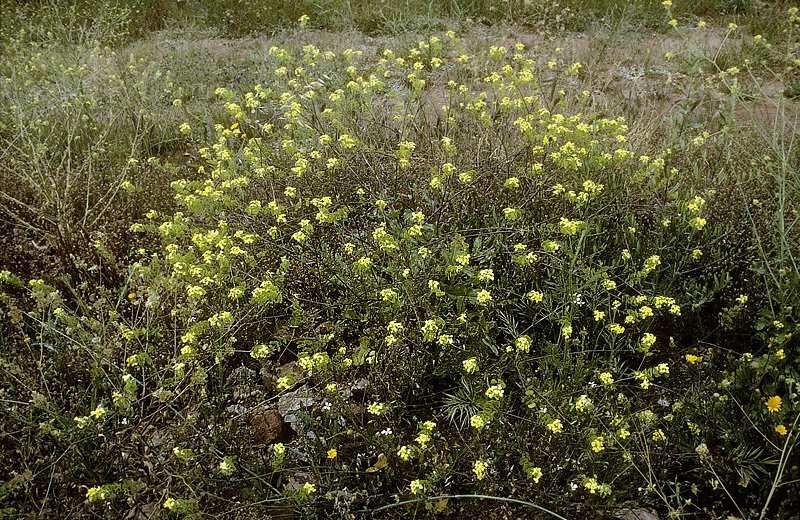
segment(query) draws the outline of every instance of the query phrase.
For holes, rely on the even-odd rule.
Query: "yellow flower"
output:
[[[504,394],[504,389],[505,385],[501,380],[500,382],[491,386],[487,389],[485,393],[486,397],[490,399],[499,400],[503,398]]]
[[[535,303],[540,303],[543,299],[543,293],[534,290],[534,291],[527,292],[526,297]]]
[[[478,430],[482,429],[486,424],[486,422],[484,418],[480,415],[476,414],[471,417],[470,422],[471,426],[477,429]]]
[[[780,411],[782,403],[781,397],[777,396],[773,396],[768,399],[765,404],[767,408],[770,412],[776,412]]]
[[[472,357],[462,362],[463,367],[466,372],[472,374],[478,370],[478,363],[476,357]]]
[[[532,344],[531,339],[527,336],[522,336],[516,339],[515,345],[518,352],[522,352],[527,353],[529,352]]]
[[[534,467],[527,471],[528,475],[533,481],[533,482],[538,484],[543,475],[543,470],[539,467]]]
[[[787,430],[785,426],[783,425],[779,425],[775,427],[775,431],[780,435],[783,436],[787,434]]]
[[[482,290],[477,293],[476,300],[477,304],[482,306],[488,305],[492,301],[492,297],[490,292],[486,290]]]
[[[686,361],[690,363],[691,364],[695,364],[697,363],[702,362],[703,358],[702,356],[697,356],[690,354],[686,354],[685,357]]]
[[[93,487],[88,489],[86,496],[87,496],[88,501],[92,502],[97,501],[102,501],[106,499],[106,494],[102,487]]]
[[[331,448],[331,449],[327,451],[327,457],[330,459],[335,459],[337,456],[337,450],[333,448]]]
[[[368,412],[373,415],[380,416],[384,414],[388,411],[388,407],[385,403],[378,402],[372,403],[367,407]]]
[[[235,466],[231,458],[227,458],[219,463],[219,468],[223,475],[229,476],[235,472]]]
[[[554,420],[547,424],[546,428],[555,434],[562,433],[564,428],[562,422],[558,419],[554,419]]]
[[[618,324],[614,323],[607,326],[606,328],[615,334],[621,334],[625,332],[625,328],[622,326]]]
[[[473,470],[477,480],[482,480],[485,475],[486,465],[484,461],[479,460],[474,463]]]
[[[576,401],[574,406],[577,411],[582,412],[586,411],[592,408],[593,404],[590,398],[586,394],[582,394]]]
[[[408,446],[404,445],[405,446],[401,446],[398,450],[398,455],[402,460],[407,461],[410,459],[411,455],[411,450]]]

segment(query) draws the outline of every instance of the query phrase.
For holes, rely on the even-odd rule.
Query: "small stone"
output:
[[[261,410],[253,413],[250,420],[255,442],[258,445],[272,444],[283,439],[285,429],[283,420],[278,412],[271,410]]]

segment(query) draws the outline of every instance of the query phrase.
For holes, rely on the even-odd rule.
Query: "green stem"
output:
[[[785,468],[794,445],[790,446],[790,439],[794,436],[791,434],[796,434],[798,421],[800,421],[800,414],[798,414],[795,419],[791,427],[792,433],[786,437],[784,446],[782,450],[780,459],[774,480],[767,498],[759,516],[759,520],[763,520],[766,516],[769,505],[777,488],[781,486],[781,481]]]
[[[511,498],[483,495],[473,494],[471,495],[444,495],[425,497],[409,500],[399,502],[379,507],[373,510],[363,510],[358,512],[369,513],[375,513],[392,508],[415,503],[446,499],[485,499],[520,504],[540,510],[552,516],[561,520],[568,520],[562,516],[541,506],[525,501]]]

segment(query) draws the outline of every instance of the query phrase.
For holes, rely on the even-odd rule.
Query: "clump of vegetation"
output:
[[[362,515],[473,515],[482,498],[544,516],[604,518],[632,505],[656,509],[667,517],[789,518],[798,508],[798,355],[793,347],[798,327],[798,160],[786,114],[791,101],[766,91],[759,77],[768,74],[781,86],[796,81],[798,10],[787,11],[782,41],[742,35],[735,23],[722,29],[723,41],[713,53],[694,44],[666,1],[658,12],[679,37],[664,63],[689,78],[679,113],[652,136],[641,135],[596,92],[600,75],[563,49],[501,42],[478,46],[449,29],[406,43],[367,50],[311,44],[313,19],[302,14],[289,42],[269,47],[262,77],[217,88],[208,108],[202,90],[132,53],[124,66],[99,37],[58,45],[17,33],[3,41],[14,57],[4,66],[0,135],[7,149],[0,166],[12,176],[3,192],[6,220],[52,241],[63,266],[46,275],[0,270],[0,352],[4,406],[1,499],[7,515],[86,517],[153,516],[192,518],[221,515],[355,518]],[[127,208],[125,252],[103,232],[106,215],[116,205]],[[76,226],[89,237],[82,254],[53,239]],[[761,59],[726,64],[719,49]],[[170,190],[146,210],[138,194]],[[759,121],[758,106],[771,107],[771,126]],[[119,7],[123,20],[137,8]]]

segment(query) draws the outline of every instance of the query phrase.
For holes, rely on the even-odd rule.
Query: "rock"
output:
[[[293,361],[280,365],[275,362],[270,360],[262,360],[262,367],[259,373],[260,374],[262,383],[268,392],[272,392],[277,393],[281,391],[277,386],[278,378],[285,377],[292,381],[298,381],[303,379],[306,372]]]
[[[252,413],[250,420],[254,438],[256,444],[261,445],[271,444],[283,440],[285,436],[285,424],[280,414],[273,410],[257,410]]]
[[[277,405],[277,411],[284,417],[291,412],[298,411],[304,408],[311,407],[314,403],[315,399],[311,394],[307,385],[303,385],[294,391],[284,393],[279,397]]]
[[[274,361],[265,359],[261,361],[262,366],[259,372],[264,387],[270,391],[274,391],[276,389],[277,379],[277,365]]]
[[[226,407],[225,410],[226,413],[233,416],[240,416],[244,415],[249,411],[248,407],[238,404],[234,404]]]
[[[301,435],[305,433],[301,417],[299,412],[311,407],[315,403],[315,399],[311,394],[306,384],[294,391],[285,393],[279,397],[277,405],[277,410],[285,422],[289,424],[294,431]]]
[[[162,509],[160,500],[151,502],[139,505],[135,510],[135,514],[134,518],[137,520],[148,520],[156,518],[159,518],[161,508]],[[130,519],[130,514],[128,516]]]
[[[351,387],[351,391],[362,391],[367,388],[369,384],[368,380],[366,378],[362,378],[353,382],[352,386]]]
[[[258,376],[257,372],[244,366],[241,366],[232,371],[225,384],[224,391],[225,395],[232,399],[233,401],[238,402],[251,398],[259,399],[262,393],[258,386]]]
[[[244,366],[240,366],[232,371],[226,382],[229,385],[252,385],[256,380],[256,373],[255,371]]]
[[[277,377],[287,377],[292,378],[294,375],[294,379],[301,379],[304,375],[304,370],[300,367],[299,367],[295,361],[291,361],[278,367],[277,372]]]
[[[304,487],[307,482],[313,485],[317,485],[316,479],[310,474],[301,472],[297,472],[289,476],[284,486],[284,490],[292,492],[296,492],[300,490]]]
[[[367,497],[367,491],[362,491],[350,492],[347,487],[346,487],[341,490],[337,490],[330,492],[330,495],[333,500],[333,510],[337,517],[342,518],[352,518],[351,509],[354,503]]]
[[[614,519],[625,520],[659,520],[658,516],[654,511],[643,509],[636,509],[624,508],[617,511],[614,515]]]

